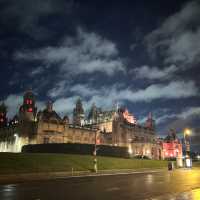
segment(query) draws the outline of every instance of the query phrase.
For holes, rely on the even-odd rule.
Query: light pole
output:
[[[97,151],[97,142],[96,144],[97,138],[97,129],[95,132],[95,137],[94,150],[93,154],[94,156],[94,161],[93,159],[94,167],[94,171],[96,174],[98,170],[97,165],[97,155],[96,157]]]
[[[190,136],[192,131],[190,129],[186,128],[184,131],[184,141],[186,150],[186,154],[185,161],[186,167],[191,167],[192,165],[190,155]]]

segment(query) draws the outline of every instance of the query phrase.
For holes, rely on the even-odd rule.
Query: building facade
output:
[[[98,144],[115,146],[128,147],[130,155],[134,157],[135,156],[147,157],[153,159],[159,159],[163,158],[163,147],[158,141],[155,130],[155,122],[151,114],[150,113],[144,125],[140,125],[134,115],[130,113],[126,108],[114,109],[107,111],[103,111],[99,108],[98,108],[93,104],[86,119],[84,109],[80,99],[77,100],[73,113],[73,119],[71,124],[68,116],[60,117],[53,108],[53,103],[49,101],[46,105],[46,108],[38,112],[37,113],[36,100],[34,95],[30,90],[24,94],[23,102],[19,110],[19,114],[14,117],[11,121],[17,128],[18,137],[23,139],[23,144],[32,144],[55,143],[77,143],[94,144]]]
[[[160,145],[157,141],[157,139],[154,126],[148,127],[139,125],[136,120],[134,116],[130,116],[132,115],[126,110],[125,111],[126,113],[124,114],[124,110],[120,110],[115,117],[113,121],[112,143],[112,145],[119,146],[125,146],[129,148],[129,151],[132,156],[137,156],[146,157],[154,159],[161,159],[162,157],[162,149]],[[153,119],[148,117],[147,121],[153,121]]]
[[[163,159],[169,159],[182,158],[183,155],[182,150],[182,144],[181,142],[177,137],[175,133],[175,131],[171,130],[171,132],[164,140],[163,139],[161,143],[163,152]]]

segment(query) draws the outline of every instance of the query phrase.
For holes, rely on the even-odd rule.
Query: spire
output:
[[[73,121],[74,125],[82,126],[84,123],[84,111],[81,100],[79,97],[76,102],[76,105],[73,112]]]
[[[155,120],[153,118],[152,112],[149,112],[148,117],[146,121],[146,122],[145,126],[150,129],[155,129]]]
[[[46,108],[48,112],[52,112],[53,110],[53,105],[52,101],[48,101],[46,107]]]

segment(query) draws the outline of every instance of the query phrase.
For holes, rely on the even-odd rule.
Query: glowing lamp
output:
[[[187,128],[187,129],[184,130],[184,135],[188,135],[187,136],[191,135],[191,130]]]

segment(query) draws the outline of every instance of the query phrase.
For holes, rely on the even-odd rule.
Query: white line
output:
[[[136,172],[138,171],[132,172],[127,172],[113,173],[99,174],[95,174],[81,175],[77,175],[66,177],[58,177],[58,179],[64,179],[62,178],[66,179],[71,178],[77,178],[88,177],[92,177],[107,176],[112,176],[121,175],[136,174],[142,174],[153,173],[157,173],[163,171],[161,170],[159,171],[148,171],[144,172],[146,171],[140,172]]]

